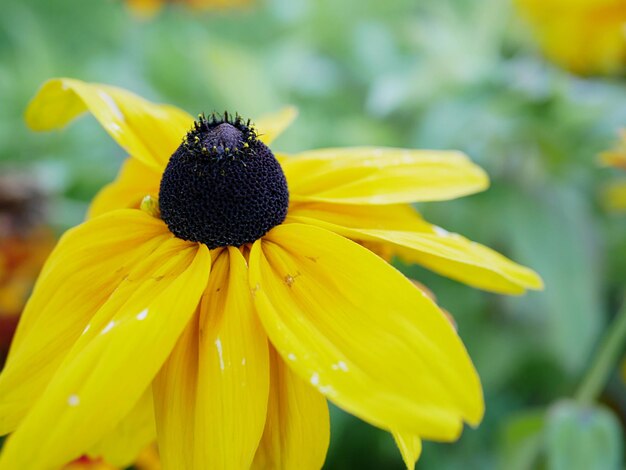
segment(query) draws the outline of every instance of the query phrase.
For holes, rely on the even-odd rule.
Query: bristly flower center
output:
[[[281,167],[269,148],[261,142],[251,124],[237,116],[233,119],[227,112],[222,115],[200,116],[186,136],[184,141],[171,157],[162,177],[159,196],[161,217],[173,234],[182,239],[204,243],[211,249],[224,246],[238,246],[253,242],[284,221],[289,203],[287,183]]]

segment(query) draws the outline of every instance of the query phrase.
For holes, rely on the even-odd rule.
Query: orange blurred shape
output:
[[[47,257],[56,242],[52,231],[45,223],[44,196],[34,181],[26,176],[8,173],[0,176],[0,364],[7,351],[20,315],[37,277]]]
[[[114,466],[106,462],[101,457],[95,458],[84,455],[65,466],[62,470],[120,470],[119,467]],[[160,460],[155,445],[152,445],[145,448],[138,457],[132,467],[137,470],[161,470]]]
[[[165,3],[174,4],[182,4],[191,8],[200,9],[222,9],[247,6],[253,3],[255,0],[127,0],[127,4],[131,9],[135,13],[139,16],[145,18],[149,18],[155,15]]]
[[[604,152],[600,155],[600,163],[606,166],[611,166],[619,168],[626,170],[626,129],[622,129],[620,132],[620,141],[618,145],[612,150]],[[625,30],[625,37],[626,35],[626,28]]]
[[[86,456],[82,456],[64,467],[63,470],[118,470],[118,468],[110,465],[105,462],[101,458],[93,459]]]
[[[610,211],[623,213],[626,212],[626,180],[622,179],[612,180],[604,187],[602,196],[605,207]],[[620,134],[621,138],[619,144],[612,150],[604,152],[599,155],[600,163],[605,166],[617,168],[622,170],[626,170],[626,129],[621,129]]]

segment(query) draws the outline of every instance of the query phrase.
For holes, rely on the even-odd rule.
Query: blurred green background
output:
[[[172,5],[150,20],[139,20],[118,0],[2,0],[0,19],[0,172],[24,172],[38,179],[49,196],[49,220],[58,233],[83,219],[88,201],[100,187],[113,179],[125,155],[91,117],[79,120],[61,133],[35,134],[26,129],[22,116],[27,102],[46,79],[60,75],[121,86],[155,101],[174,103],[192,113],[228,110],[255,117],[293,103],[300,109],[300,117],[273,147],[287,151],[339,145],[380,145],[463,150],[488,171],[493,185],[487,192],[460,200],[419,206],[430,221],[488,245],[537,270],[547,283],[546,291],[513,298],[484,293],[409,265],[399,267],[434,290],[440,304],[452,313],[480,373],[485,391],[488,414],[478,430],[467,429],[459,442],[450,445],[427,443],[417,469],[622,468],[626,394],[623,376],[616,370],[601,396],[602,408],[581,408],[566,400],[575,394],[601,336],[619,306],[626,276],[626,214],[608,214],[599,195],[608,181],[618,177],[617,171],[598,168],[596,154],[615,145],[619,126],[626,126],[626,81],[618,79],[584,79],[571,76],[544,61],[524,23],[506,0],[262,0],[248,10],[200,13]],[[390,436],[333,408],[331,446],[327,460],[327,469],[403,469],[401,458]],[[575,462],[558,460],[574,452]]]

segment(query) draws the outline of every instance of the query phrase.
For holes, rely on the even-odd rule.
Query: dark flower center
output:
[[[200,116],[180,146],[171,157],[162,177],[159,196],[161,217],[173,234],[182,239],[204,243],[211,249],[224,246],[238,246],[253,242],[284,221],[287,213],[289,198],[287,183],[281,167],[269,148],[259,140],[253,127],[238,116],[234,119],[227,112],[223,116],[213,115],[208,118]]]

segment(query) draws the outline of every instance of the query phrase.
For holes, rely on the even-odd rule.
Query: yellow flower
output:
[[[81,455],[101,456],[113,464],[129,462],[156,435],[164,469],[248,468],[313,469],[322,467],[329,440],[327,399],[369,423],[393,433],[409,468],[419,456],[422,438],[443,441],[457,440],[465,421],[474,426],[481,421],[484,406],[479,379],[463,345],[450,322],[431,299],[385,261],[360,244],[387,245],[408,258],[468,284],[499,292],[516,293],[542,286],[537,274],[484,247],[426,223],[408,203],[451,199],[487,188],[487,176],[461,153],[380,148],[354,148],[311,151],[290,157],[272,153],[267,146],[296,117],[292,108],[256,122],[257,127],[231,116],[194,119],[175,107],[152,104],[122,89],[59,78],[45,84],[26,112],[29,125],[38,130],[58,129],[88,109],[130,156],[116,181],[100,192],[91,209],[91,219],[66,233],[46,264],[20,323],[0,384],[0,434],[12,432],[0,457],[0,470],[50,468]]]
[[[604,194],[604,200],[610,210],[617,211],[626,211],[626,181],[622,180],[611,182],[605,189]],[[626,130],[621,130],[621,141],[619,146],[615,149],[604,153],[599,156],[602,164],[626,170]]]
[[[239,7],[245,6],[251,4],[253,0],[126,0],[131,10],[141,16],[150,17],[157,13],[165,3],[182,3],[189,7],[199,9],[207,9],[211,8],[216,9]]]
[[[517,0],[518,6],[530,23],[546,56],[559,65],[577,74],[606,74],[620,72],[626,63],[626,2],[622,0]]]

